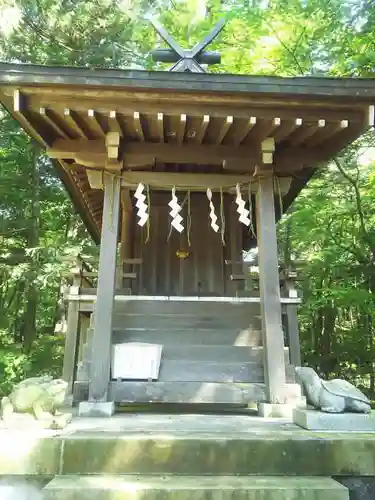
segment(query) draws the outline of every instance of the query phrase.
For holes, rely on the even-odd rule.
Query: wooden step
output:
[[[349,500],[349,490],[332,479],[324,477],[272,477],[260,476],[256,477],[222,476],[150,476],[100,475],[96,476],[57,476],[43,488],[43,500],[50,500],[182,500],[186,498],[193,500],[283,500]]]
[[[257,346],[261,342],[259,330],[243,331],[239,329],[225,329],[185,327],[179,328],[174,325],[159,327],[160,323],[145,328],[141,326],[134,328],[134,321],[132,327],[126,328],[120,326],[113,328],[112,343],[137,342],[146,342],[167,345],[208,345],[212,346],[216,345],[229,346]],[[141,323],[139,318],[136,324]]]
[[[115,302],[115,312],[146,314],[198,314],[218,316],[233,314],[240,316],[250,317],[255,314],[260,314],[260,304],[256,303],[235,301],[205,300],[173,300],[173,297],[169,300],[134,300],[134,296],[131,300],[123,300]]]
[[[158,380],[166,382],[210,382],[225,383],[242,382],[247,383],[251,382],[260,383],[264,382],[264,369],[262,363],[258,362],[225,362],[189,361],[167,360],[163,359],[160,366],[160,370]]]
[[[251,326],[256,329],[261,329],[261,321],[260,316],[241,316],[234,314],[221,315],[197,314],[162,314],[124,313],[115,313],[113,317],[113,328],[121,328],[166,329],[169,331],[172,329],[194,329],[198,330],[203,329],[236,329],[238,332]]]
[[[265,384],[259,383],[234,383],[170,382],[125,381],[121,382],[113,381],[109,383],[109,389],[108,393],[109,400],[119,403],[151,403],[155,402],[176,403],[197,403],[204,404],[208,403],[223,404],[235,404],[246,405],[252,402],[267,402],[267,396]],[[88,399],[88,382],[74,382],[74,401],[84,401]],[[286,384],[286,396],[295,399],[301,395],[301,387],[297,384]]]
[[[222,383],[263,383],[265,380],[263,363],[251,361],[244,362],[210,361],[197,361],[175,360],[162,359],[158,379],[159,382],[198,382],[205,383],[209,382]],[[294,367],[287,365],[286,370],[287,382],[295,382]]]
[[[184,361],[220,361],[224,360],[228,362],[238,362],[259,361],[263,362],[263,347],[220,345],[186,344],[178,342],[174,343],[163,344],[162,361],[166,359]],[[118,343],[124,343],[128,342],[121,332],[114,332],[114,340],[118,340]],[[289,364],[289,350],[286,346],[284,349],[285,360],[285,364]],[[148,338],[148,342],[151,342],[152,338]]]

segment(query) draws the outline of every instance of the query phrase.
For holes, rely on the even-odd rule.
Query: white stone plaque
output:
[[[160,365],[163,345],[145,343],[131,342],[132,343],[114,344],[112,354],[112,379],[150,380],[157,380],[159,376]]]

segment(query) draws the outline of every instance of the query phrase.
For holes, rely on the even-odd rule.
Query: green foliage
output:
[[[0,52],[2,59],[54,65],[157,69],[164,69],[169,65],[155,64],[150,57],[151,48],[164,45],[144,18],[146,14],[156,15],[172,35],[185,47],[195,45],[223,15],[228,20],[225,29],[209,48],[222,52],[222,63],[210,71],[225,73],[295,75],[372,76],[375,60],[375,3],[367,0],[204,0],[2,0],[0,4]],[[348,376],[375,394],[373,354],[374,350],[375,234],[375,175],[374,160],[362,166],[358,158],[360,151],[374,145],[371,133],[310,182],[290,211],[284,217],[279,228],[281,258],[299,262],[303,303],[300,309],[301,334],[305,360],[327,375],[335,374]],[[63,274],[78,251],[91,255],[98,254],[53,168],[43,154],[5,113],[0,112],[0,330],[0,368],[1,392],[25,375],[49,372],[60,374],[63,340],[53,334],[58,317],[58,299]]]
[[[63,336],[58,336],[44,335],[37,339],[31,353],[25,353],[22,343],[14,342],[14,338],[5,331],[0,331],[0,372],[4,375],[0,380],[0,397],[9,393],[14,384],[27,377],[43,375],[48,374],[57,377],[61,377],[64,345],[64,340]]]

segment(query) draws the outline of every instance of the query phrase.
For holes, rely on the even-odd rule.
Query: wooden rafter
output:
[[[82,127],[82,123],[76,111],[68,108],[65,108],[63,113],[64,119],[64,120],[72,131],[75,137],[87,139],[87,135],[85,131]]]
[[[101,123],[100,115],[93,109],[88,109],[87,112],[87,123],[93,137],[103,137],[105,132]]]

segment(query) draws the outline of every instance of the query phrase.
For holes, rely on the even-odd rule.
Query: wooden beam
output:
[[[102,154],[106,154],[106,144],[104,138],[101,140],[61,140],[59,139],[54,141],[53,146],[46,149],[46,152],[49,157],[58,159],[63,158],[74,158],[78,154],[83,153]]]
[[[114,110],[110,110],[108,118],[108,122],[109,132],[118,134],[119,138],[123,136],[123,132],[119,122],[118,116],[116,111]]]
[[[233,116],[227,116],[224,122],[221,127],[218,135],[216,140],[216,144],[218,144],[218,145],[222,143],[225,137],[233,123]]]
[[[281,118],[277,117],[270,120],[261,120],[263,121],[258,120],[256,125],[253,128],[249,137],[249,142],[256,143],[261,142],[271,136],[274,132],[276,130],[280,127],[281,123]]]
[[[164,117],[163,113],[158,113],[157,116],[157,128],[158,138],[159,142],[164,143]]]
[[[99,265],[96,302],[92,340],[92,355],[90,375],[89,398],[90,402],[107,401],[110,371],[112,340],[112,323],[115,287],[116,259],[119,224],[120,202],[120,178],[105,174],[104,179],[104,203]]]
[[[143,157],[148,162],[153,159],[161,163],[180,163],[187,164],[191,163],[202,164],[222,165],[225,159],[253,161],[259,158],[254,149],[245,146],[235,149],[231,146],[199,145],[195,145],[193,149],[190,144],[174,144],[148,143],[144,144],[137,142],[128,142],[123,145],[122,149],[125,164],[131,165],[132,161],[139,164],[139,160]],[[98,140],[94,141],[74,140],[56,140],[51,148],[47,148],[47,154],[52,158],[71,158],[73,159],[85,157],[93,163],[100,165],[107,153],[106,145],[104,141]]]
[[[252,190],[256,191],[257,181],[252,175],[235,175],[180,173],[154,172],[123,172],[121,176],[122,180],[121,184],[123,187],[136,189],[140,181],[158,190],[168,190],[175,185],[182,189],[189,189],[194,188],[198,191],[204,191],[209,187],[214,191],[219,190],[222,186],[226,192],[233,192],[233,187],[239,182],[246,184],[251,182],[251,186]],[[102,181],[104,172],[96,170],[87,170],[87,175],[92,189],[102,189],[103,185]],[[280,192],[285,195],[289,190],[292,179],[291,177],[279,177]],[[131,207],[131,203],[129,198],[129,210]],[[245,186],[246,191],[249,189]]]
[[[13,108],[11,111],[14,117],[21,125],[24,129],[34,136],[34,138],[41,142],[44,147],[49,146],[51,141],[47,138],[45,134],[42,135],[37,129],[32,122],[29,116],[28,105],[28,99],[19,89],[13,90]]]
[[[120,152],[120,161],[122,160],[125,168],[151,166],[156,163],[170,163],[212,165],[240,171],[249,172],[261,159],[260,152],[257,148],[246,145],[235,148],[231,146],[221,145],[197,144],[192,147],[188,144],[154,143],[129,142],[124,144]],[[82,165],[93,168],[103,168],[107,163],[107,150],[104,140],[68,140],[58,139],[46,151],[51,158],[62,159],[72,159]],[[304,148],[292,147],[281,151],[275,150],[273,165],[276,170],[287,173],[300,168],[298,165],[307,163],[311,165],[319,161],[322,155],[322,148],[318,147],[309,149],[307,154]],[[120,168],[121,164],[117,164],[114,168]],[[293,157],[293,165],[289,162]]]
[[[68,108],[64,108],[64,120],[72,131],[74,135],[75,136],[79,138],[87,139],[87,137],[85,131],[81,128],[81,124],[79,123],[79,119],[77,119],[77,112]]]
[[[214,192],[222,188],[227,192],[232,192],[235,185],[239,182],[244,184],[251,183],[252,189],[256,190],[256,181],[252,175],[234,175],[182,173],[154,172],[122,172],[122,185],[131,188],[135,188],[141,182],[147,184],[151,187],[162,190],[170,190],[174,185],[182,189],[194,189],[198,191],[205,191],[209,186]],[[281,192],[285,194],[289,189],[291,181],[291,177],[283,177],[279,179]],[[243,188],[247,190],[247,185]],[[100,175],[99,171],[96,175]]]
[[[210,120],[210,116],[208,115],[204,115],[201,121],[201,124],[198,132],[196,136],[196,143],[197,141],[200,145],[201,144],[203,140],[207,130]]]
[[[108,132],[106,135],[105,141],[107,152],[108,159],[113,160],[117,160],[119,152],[120,139],[120,135],[119,132]]]
[[[90,108],[87,112],[87,118],[88,126],[91,132],[94,137],[100,137],[98,138],[104,137],[105,132],[101,123],[100,116],[95,110],[91,109]]]
[[[262,157],[262,161],[265,165],[274,163],[273,162],[273,154],[275,150],[275,141],[273,137],[272,138],[268,138],[262,141],[261,145]]]
[[[205,190],[209,187],[215,191],[221,187],[229,189],[230,187],[235,186],[237,182],[245,183],[254,180],[252,176],[209,174],[179,173],[159,172],[122,172],[122,186],[135,188],[141,181],[153,188],[164,189],[171,189],[174,185],[182,189],[188,189]]]
[[[103,189],[103,173],[104,172],[87,169],[87,175],[89,183],[92,189]]]
[[[258,96],[244,98],[206,95],[198,103],[191,99],[187,99],[185,94],[156,93],[152,95],[144,92],[102,91],[99,96],[97,90],[94,96],[88,97],[89,90],[85,89],[85,93],[68,95],[61,88],[57,94],[55,88],[51,94],[47,89],[43,88],[40,94],[36,88],[32,87],[33,95],[30,102],[33,108],[57,106],[72,107],[77,110],[86,112],[93,107],[95,101],[97,110],[109,110],[114,109],[123,116],[132,116],[136,112],[146,115],[152,115],[161,112],[167,115],[177,116],[183,113],[191,117],[200,117],[204,114],[209,114],[211,118],[225,118],[229,115],[239,118],[248,119],[252,116],[256,116],[260,120],[273,120],[276,116],[282,120],[292,120],[301,116],[305,122],[316,121],[324,117],[327,121],[347,119],[358,124],[363,122],[363,109],[368,108],[365,103],[361,104],[357,101],[356,106],[351,106],[347,104],[328,102],[317,99],[311,102],[299,102],[289,99],[282,103],[279,98],[269,98],[262,99]]]
[[[349,124],[348,120],[341,120],[341,121],[328,124],[323,127],[318,128],[317,132],[310,138],[305,141],[305,145],[308,147],[314,147],[324,142],[331,137],[341,132],[345,129],[348,128]]]
[[[144,142],[145,140],[144,134],[140,117],[140,113],[138,111],[134,111],[133,115],[133,119],[135,132],[137,136],[140,141]]]
[[[257,122],[257,118],[253,116],[248,119],[248,120],[241,130],[237,133],[234,139],[234,142],[235,146],[239,146],[245,139],[256,124]]]
[[[368,111],[368,126],[371,128],[373,128],[375,124],[375,107],[374,105],[370,105]]]
[[[54,116],[52,111],[45,108],[41,107],[39,111],[39,112],[41,116],[48,126],[52,128],[58,135],[59,136],[66,139],[69,139],[69,136],[62,127],[60,127],[58,123],[54,120]]]
[[[301,127],[297,130],[290,136],[289,141],[292,146],[298,146],[316,133],[319,128],[324,128],[326,123],[324,119],[320,119],[316,124],[306,125],[308,126]]]
[[[182,144],[184,140],[184,138],[186,127],[187,119],[186,114],[181,114],[177,130],[177,142],[180,144]]]
[[[275,212],[274,195],[274,180],[272,175],[259,177],[257,186],[256,205],[258,252],[259,280],[264,357],[265,374],[268,402],[277,404],[285,402],[285,382],[286,384],[284,349],[284,337],[282,325],[280,289],[278,266],[278,259]]]
[[[281,142],[281,141],[286,139],[297,129],[302,126],[303,121],[302,118],[297,118],[293,120],[283,121],[280,127],[275,131],[274,130],[273,136],[276,142]]]

